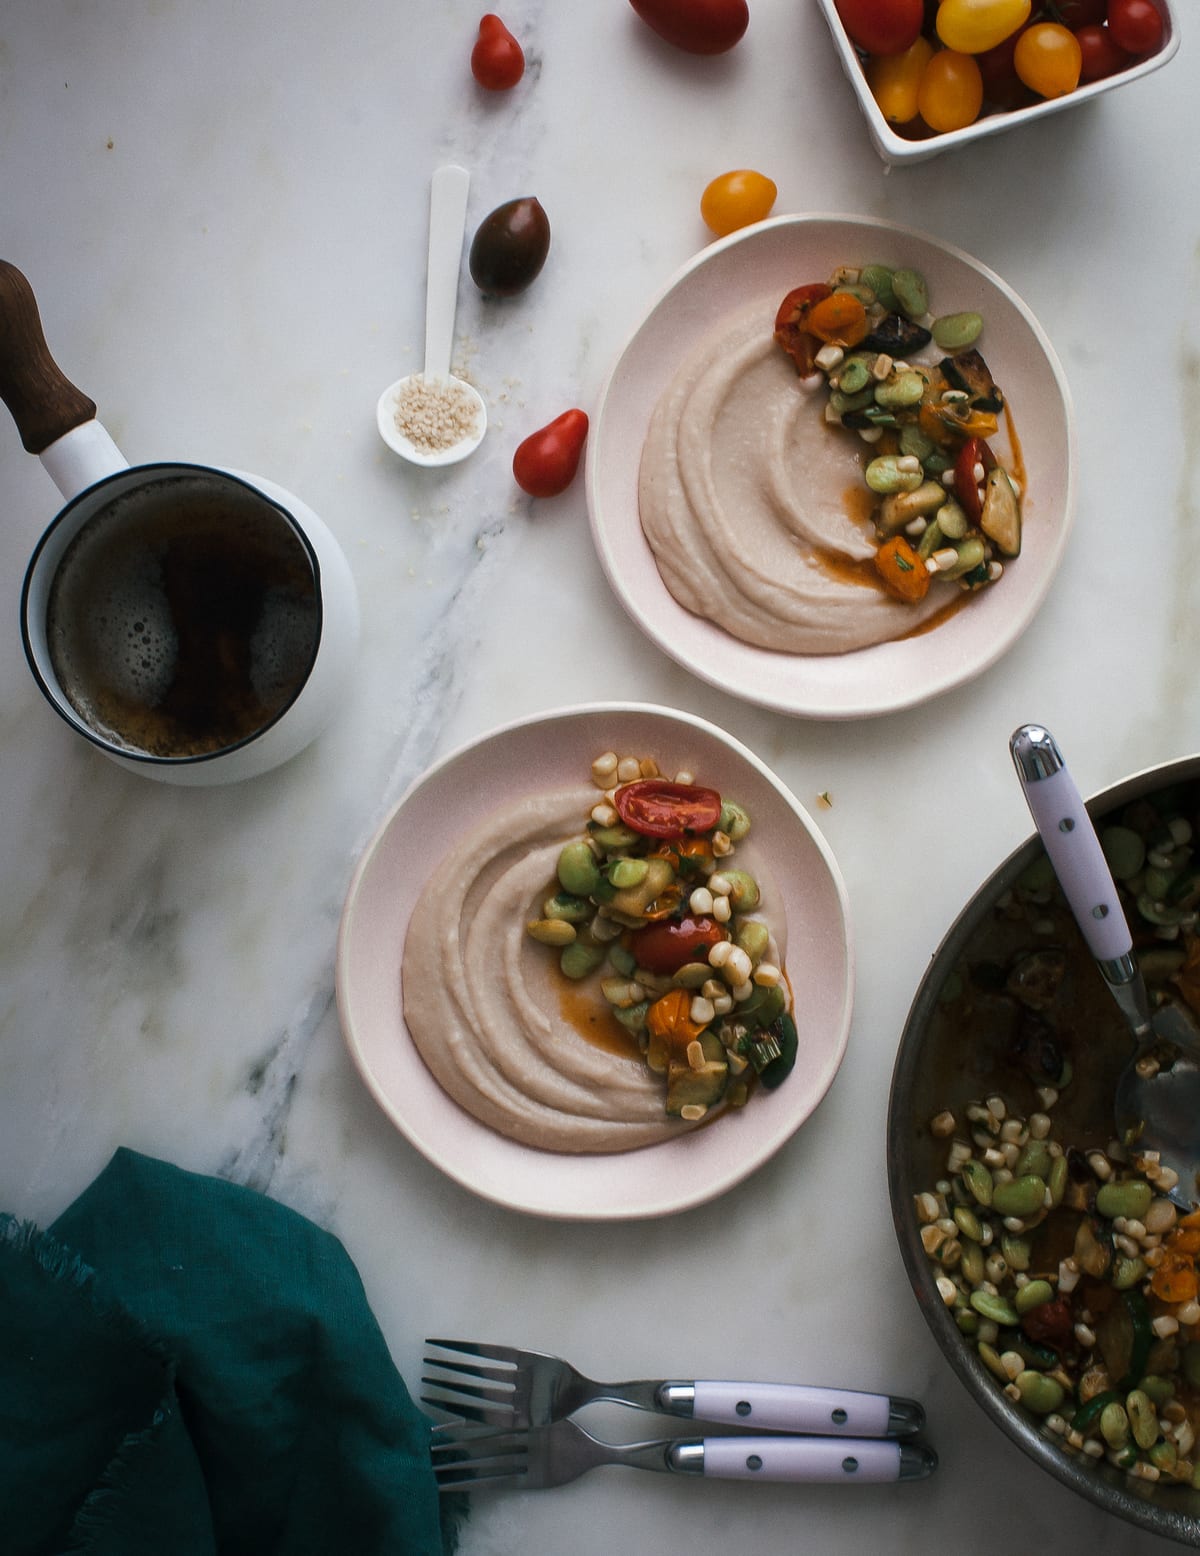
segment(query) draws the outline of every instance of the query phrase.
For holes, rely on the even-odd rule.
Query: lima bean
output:
[[[1055,1379],[1031,1369],[1019,1374],[1015,1381],[1023,1404],[1035,1415],[1048,1415],[1057,1410],[1065,1398],[1065,1392],[1061,1384]]]
[[[1038,1175],[1030,1174],[995,1186],[993,1191],[992,1204],[997,1213],[1003,1216],[1026,1217],[1034,1214],[1044,1206],[1046,1182]]]
[[[924,475],[919,465],[915,471],[902,468],[899,461],[907,456],[889,455],[877,456],[869,462],[864,473],[867,485],[874,491],[884,495],[900,491],[913,491],[923,483]]]
[[[1148,1395],[1141,1388],[1136,1388],[1127,1395],[1125,1406],[1133,1436],[1138,1446],[1144,1449],[1152,1448],[1159,1436],[1157,1410]]]
[[[1095,1205],[1098,1213],[1109,1219],[1120,1217],[1141,1220],[1149,1209],[1153,1196],[1153,1191],[1149,1183],[1139,1179],[1132,1179],[1124,1181],[1112,1181],[1102,1184],[1097,1192]]]
[[[978,339],[983,327],[982,316],[975,312],[965,311],[942,316],[935,320],[931,328],[934,341],[942,350],[955,351],[969,347]]]
[[[915,322],[924,318],[929,308],[928,289],[924,278],[919,271],[909,268],[901,268],[894,271],[891,278],[892,290],[900,310],[906,317]]]
[[[599,866],[588,844],[582,840],[566,844],[560,852],[557,868],[558,879],[565,892],[576,897],[588,897],[592,895],[601,881]]]

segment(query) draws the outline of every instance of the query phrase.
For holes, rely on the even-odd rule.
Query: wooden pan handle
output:
[[[72,429],[96,417],[96,405],[63,375],[48,350],[34,294],[27,279],[16,267],[0,259],[0,396],[11,412],[26,450],[37,455]]]

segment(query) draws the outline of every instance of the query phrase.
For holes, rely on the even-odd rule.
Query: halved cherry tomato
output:
[[[975,466],[980,465],[986,474],[997,462],[985,440],[973,436],[963,444],[956,459],[954,469],[954,493],[972,525],[978,525],[982,516],[982,501],[975,475]]]
[[[532,497],[547,498],[560,494],[570,485],[576,474],[589,427],[588,417],[582,409],[574,408],[563,413],[520,443],[513,456],[513,474],[518,485]]]
[[[1022,33],[1014,53],[1014,65],[1021,80],[1042,98],[1052,99],[1072,93],[1079,83],[1082,61],[1081,48],[1074,34],[1068,29],[1056,23],[1037,23]]]
[[[650,1034],[672,1046],[684,1047],[704,1029],[703,1024],[694,1022],[691,1017],[692,994],[686,989],[672,989],[651,1004],[646,1015],[647,1028]]]
[[[865,307],[859,298],[850,293],[834,293],[814,304],[808,315],[808,330],[822,342],[848,348],[859,344],[869,332],[870,328]]]
[[[682,837],[689,832],[705,832],[715,828],[720,818],[722,804],[719,792],[701,786],[677,783],[659,779],[646,779],[632,782],[617,789],[614,796],[615,808],[625,825],[642,835],[670,839]]]
[[[525,63],[524,54],[517,40],[498,16],[490,13],[480,18],[478,38],[471,52],[471,71],[479,85],[489,91],[507,90],[516,85],[523,75]]]
[[[1132,57],[1117,45],[1107,27],[1100,24],[1087,24],[1077,29],[1075,35],[1081,50],[1080,82],[1085,83],[1106,78],[1120,70],[1130,63]]]
[[[924,0],[835,0],[835,7],[849,37],[858,47],[873,55],[898,54],[908,49],[919,35],[924,17]]]
[[[653,923],[632,932],[629,938],[629,948],[639,967],[659,974],[672,974],[689,962],[706,960],[708,948],[729,938],[727,931],[712,917],[687,915],[680,918]]]
[[[1109,0],[1107,14],[1108,27],[1115,42],[1129,53],[1136,55],[1151,53],[1161,46],[1164,28],[1162,16],[1151,0]]]
[[[802,377],[810,376],[815,370],[815,356],[822,343],[808,330],[808,319],[813,307],[819,302],[832,295],[832,290],[826,283],[812,283],[795,288],[786,295],[777,312],[774,329],[774,339],[793,361]]]

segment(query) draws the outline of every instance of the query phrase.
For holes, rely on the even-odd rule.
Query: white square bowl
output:
[[[1181,38],[1170,0],[1153,0],[1163,17],[1164,35],[1160,49],[1108,77],[1081,86],[1069,94],[1008,111],[996,111],[961,129],[912,139],[899,134],[885,119],[868,85],[859,54],[850,39],[837,12],[835,0],[818,0],[843,68],[857,98],[873,142],[882,159],[890,165],[914,164],[1023,124],[1029,123],[1088,101],[1109,90],[1140,79],[1166,64],[1178,50]]]

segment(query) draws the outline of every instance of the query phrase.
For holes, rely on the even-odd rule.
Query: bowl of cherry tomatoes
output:
[[[1086,101],[1162,67],[1178,50],[1180,38],[1171,0],[818,0],[844,69],[862,108],[873,143],[887,164],[910,164]]]

